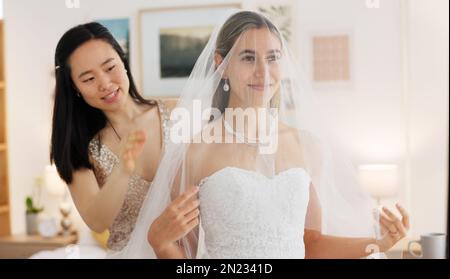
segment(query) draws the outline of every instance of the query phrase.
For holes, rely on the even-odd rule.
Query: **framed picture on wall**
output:
[[[354,72],[354,59],[352,42],[353,42],[352,33],[349,31],[325,31],[323,32],[315,32],[310,36],[312,49],[311,53],[312,61],[311,60],[312,72],[311,70],[313,86],[316,89],[335,90],[337,89],[348,90],[353,88]]]
[[[130,61],[129,59],[130,55],[129,50],[129,19],[127,18],[120,18],[116,19],[97,20],[100,24],[104,25],[112,34],[124,51],[126,55],[128,61]]]
[[[240,3],[219,5],[186,7],[147,9],[139,12],[139,43],[141,78],[141,86],[144,96],[151,97],[175,97],[179,96],[201,52],[205,46],[214,28],[222,19],[233,11],[240,8]]]

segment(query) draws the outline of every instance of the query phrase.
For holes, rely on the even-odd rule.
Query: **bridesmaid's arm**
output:
[[[131,173],[133,173],[135,167],[136,159],[142,151],[144,145],[146,141],[146,134],[142,131],[136,131],[127,135],[120,143],[119,163],[113,168],[104,185],[100,188],[93,171],[88,169],[82,169],[73,172],[73,178],[69,188],[73,201],[83,220],[91,229],[97,232],[102,232],[111,226],[119,212],[125,199],[128,188],[128,183]]]
[[[74,203],[83,220],[88,226],[92,230],[100,233],[110,227],[120,210],[121,206],[124,202],[128,186],[129,175],[119,168],[114,168],[106,183],[100,188],[92,170],[84,169],[73,172],[73,180],[69,188]]]

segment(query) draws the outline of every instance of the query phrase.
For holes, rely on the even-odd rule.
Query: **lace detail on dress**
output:
[[[233,167],[227,167],[202,180],[199,193],[201,225],[204,231],[206,255],[202,257],[215,258],[304,258],[304,251],[303,234],[306,212],[309,199],[309,191],[310,177],[304,169],[294,168],[284,171],[271,178],[256,172]]]
[[[146,180],[135,174],[130,176],[127,193],[123,205],[115,219],[109,230],[110,235],[107,244],[108,248],[112,250],[118,251],[125,247],[133,230],[141,207],[150,186],[151,182]],[[115,166],[119,163],[119,158],[105,145],[100,142],[96,135],[89,144],[88,152],[93,164],[93,169],[99,186],[102,187]],[[162,141],[163,151],[168,139],[168,119],[166,107],[162,101],[157,102],[160,113],[163,137]]]

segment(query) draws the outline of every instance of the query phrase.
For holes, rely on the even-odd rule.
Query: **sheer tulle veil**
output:
[[[269,178],[292,168],[300,168],[306,171],[310,179],[308,208],[304,224],[299,224],[299,228],[316,231],[322,234],[353,237],[374,237],[378,235],[377,217],[372,200],[361,188],[352,166],[335,144],[328,141],[327,126],[330,121],[327,114],[318,104],[300,64],[295,61],[280,31],[269,19],[259,13],[247,11],[232,11],[216,26],[195,65],[180,95],[176,108],[172,111],[170,125],[171,130],[170,139],[153,182],[142,207],[134,230],[126,247],[111,256],[125,258],[155,258],[155,254],[147,240],[147,232],[152,223],[175,197],[184,192],[187,187],[199,184],[204,179],[227,167],[239,168],[259,173]],[[200,225],[179,241],[188,258],[202,257],[205,252],[201,217]]]

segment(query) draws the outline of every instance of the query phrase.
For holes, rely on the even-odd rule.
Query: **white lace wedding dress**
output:
[[[309,198],[310,177],[303,168],[292,168],[281,172],[270,178],[256,172],[234,167],[226,167],[203,179],[200,184],[199,196],[201,225],[204,233],[204,252],[198,257],[211,258],[305,258],[303,237],[305,219]]]

